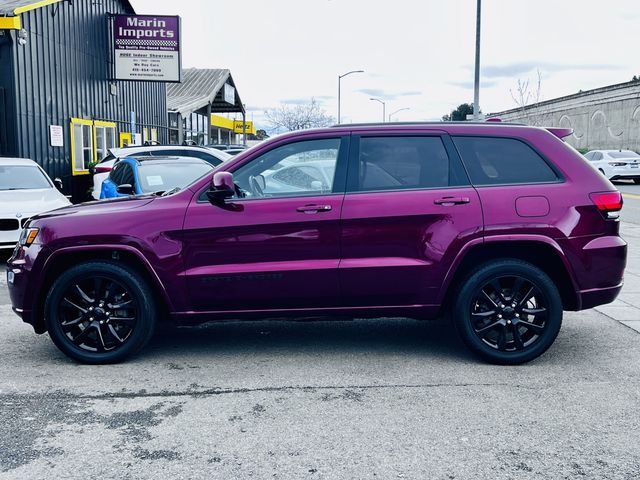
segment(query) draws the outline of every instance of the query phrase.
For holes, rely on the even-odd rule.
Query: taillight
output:
[[[107,173],[111,172],[112,168],[111,166],[100,166],[98,165],[94,167],[95,174],[96,173]]]
[[[617,191],[615,192],[598,192],[589,194],[591,199],[598,209],[607,219],[615,219],[619,217],[619,212],[622,208],[623,204],[622,194]]]

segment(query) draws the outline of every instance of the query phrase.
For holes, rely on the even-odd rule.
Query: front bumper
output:
[[[45,333],[43,322],[38,322],[34,315],[34,311],[35,305],[34,300],[28,293],[37,287],[34,285],[39,278],[38,272],[34,268],[34,261],[42,249],[41,245],[34,244],[26,249],[19,246],[14,249],[12,257],[7,261],[7,282],[10,299],[13,311],[21,317],[24,322],[32,325],[36,333]]]

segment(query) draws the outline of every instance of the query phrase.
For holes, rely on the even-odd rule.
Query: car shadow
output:
[[[193,356],[205,356],[212,353],[239,356],[274,353],[321,354],[352,354],[371,353],[397,355],[424,356],[469,362],[476,361],[460,341],[452,324],[446,320],[420,321],[402,318],[383,318],[375,319],[342,321],[286,321],[280,320],[242,321],[211,323],[196,327],[162,328],[138,357],[146,359],[157,356],[162,356],[168,352]]]

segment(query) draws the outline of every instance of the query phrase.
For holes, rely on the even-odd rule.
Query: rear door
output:
[[[461,247],[472,239],[481,237],[483,224],[481,207],[477,192],[471,186],[449,137],[445,133],[433,132],[427,134],[367,135],[353,136],[347,187],[342,216],[342,258],[339,271],[344,302],[349,306],[433,305],[437,303],[437,299],[444,277]]]

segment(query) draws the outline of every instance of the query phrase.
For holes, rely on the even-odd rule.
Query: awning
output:
[[[167,107],[170,113],[178,113],[184,117],[193,113],[207,115],[210,104],[212,113],[245,113],[244,108],[229,69],[201,69],[191,68],[182,70],[182,83],[167,84]]]

